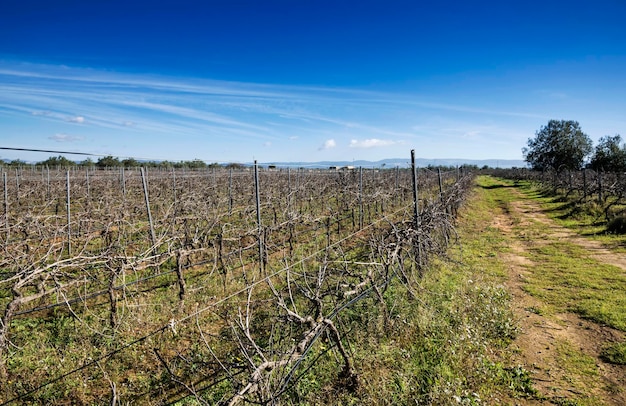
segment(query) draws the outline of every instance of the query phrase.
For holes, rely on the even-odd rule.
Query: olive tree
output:
[[[121,163],[118,158],[116,158],[112,156],[101,157],[96,163],[97,168],[117,167],[121,166]]]
[[[622,172],[626,171],[626,146],[623,142],[620,135],[617,135],[601,137],[589,164],[589,167],[597,171]]]
[[[578,122],[569,120],[550,120],[546,126],[541,127],[534,138],[528,140],[527,147],[523,148],[524,159],[536,170],[553,170],[558,173],[567,170],[578,170],[582,168],[586,157],[593,151],[592,143],[588,135],[583,133]]]
[[[69,167],[76,166],[76,162],[70,160],[63,156],[59,155],[58,157],[50,157],[47,159],[38,163],[38,165],[46,166],[51,167]]]

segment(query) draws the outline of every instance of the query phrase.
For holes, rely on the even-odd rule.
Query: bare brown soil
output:
[[[581,318],[575,314],[569,313],[542,315],[543,302],[524,291],[524,281],[532,272],[542,272],[529,257],[524,239],[513,236],[510,251],[502,254],[501,258],[509,267],[507,286],[513,298],[514,311],[520,322],[522,332],[513,344],[516,354],[513,361],[530,371],[534,386],[542,399],[516,400],[516,404],[523,405],[546,404],[580,404],[568,401],[572,399],[586,399],[585,404],[626,405],[626,367],[605,363],[598,357],[604,345],[624,339],[624,333]],[[543,213],[539,205],[527,200],[520,200],[511,205],[508,212],[493,218],[494,225],[508,235],[514,235],[514,221],[518,227],[536,220],[548,226],[547,240],[565,240],[583,247],[588,251],[591,258],[620,267],[626,271],[626,256],[614,253],[601,246],[598,242],[577,236],[571,231],[556,224]],[[568,349],[579,351],[594,360],[598,373],[589,373],[572,367],[572,363],[563,364],[563,358]]]

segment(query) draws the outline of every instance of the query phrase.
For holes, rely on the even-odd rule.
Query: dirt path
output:
[[[568,313],[541,315],[542,302],[523,290],[525,278],[534,272],[542,272],[529,257],[527,243],[519,236],[515,236],[514,225],[518,227],[536,221],[548,226],[546,242],[562,240],[584,247],[591,258],[620,267],[626,272],[626,256],[613,253],[594,241],[577,236],[571,231],[557,225],[543,213],[539,205],[521,198],[510,205],[506,213],[492,218],[495,226],[511,237],[510,252],[502,254],[502,259],[509,267],[507,286],[513,298],[514,310],[520,322],[522,333],[513,344],[518,350],[514,360],[531,373],[534,386],[545,400],[520,400],[515,404],[526,405],[538,404],[579,405],[568,399],[596,399],[606,405],[626,405],[626,367],[606,363],[598,358],[604,344],[624,340],[624,334],[617,330],[582,319],[576,314]],[[592,358],[596,364],[597,373],[590,373],[583,368],[576,370],[563,366],[562,358],[571,350]]]

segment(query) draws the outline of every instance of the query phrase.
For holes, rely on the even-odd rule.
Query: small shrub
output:
[[[616,217],[609,222],[607,226],[607,232],[610,233],[623,235],[621,234],[626,234],[626,216],[621,215],[623,216],[620,216]]]
[[[605,361],[614,364],[622,365],[626,365],[626,342],[622,342],[613,344],[604,348],[600,355],[601,358]]]

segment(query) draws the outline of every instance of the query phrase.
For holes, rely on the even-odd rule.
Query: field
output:
[[[0,304],[4,311],[0,333],[0,355],[4,402],[93,403],[109,396],[111,401],[165,403],[181,401],[234,404],[251,400],[262,402],[298,396],[298,388],[314,377],[322,384],[336,380],[349,390],[359,384],[350,342],[372,326],[381,333],[397,317],[395,303],[387,299],[397,280],[414,297],[420,275],[432,256],[445,252],[452,234],[452,213],[458,209],[470,179],[457,173],[420,172],[418,229],[415,225],[411,170],[294,171],[200,171],[58,170],[27,168],[4,174],[5,210],[2,228],[3,248]],[[322,378],[315,369],[322,365],[328,369]]]
[[[597,265],[593,249],[577,240],[564,241],[565,226],[590,231],[560,209],[570,210],[578,195],[542,190],[537,183],[474,176],[469,172],[419,170],[414,190],[412,171],[399,169],[338,171],[322,170],[84,170],[24,168],[3,172],[5,209],[0,229],[4,250],[1,259],[0,404],[413,404],[620,404],[623,399],[624,276],[613,264]],[[622,237],[602,234],[596,221],[592,243],[617,252]],[[569,336],[554,336],[559,329],[574,332]],[[598,345],[580,347],[586,339]],[[414,191],[419,199],[415,218]],[[545,346],[537,356],[537,343]]]

